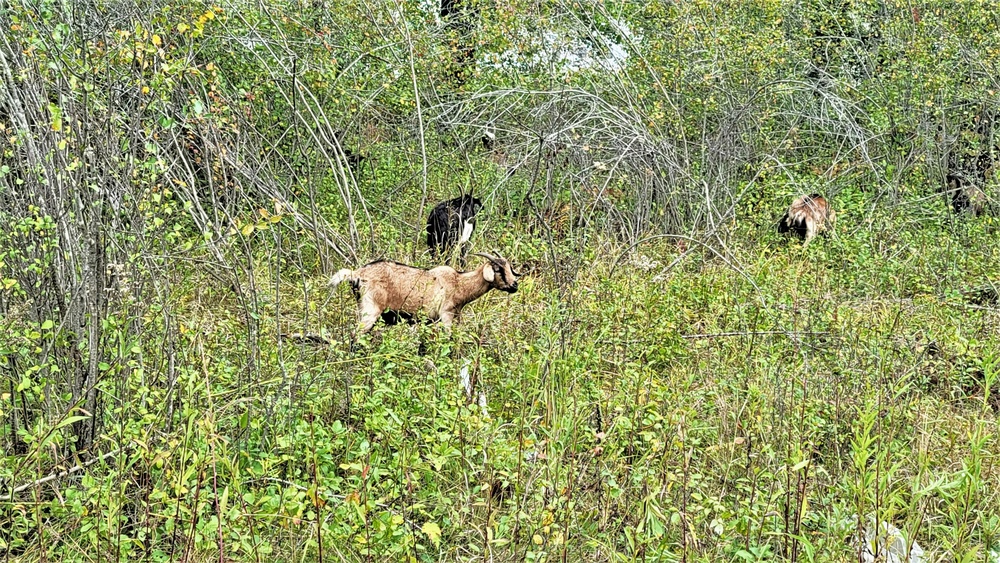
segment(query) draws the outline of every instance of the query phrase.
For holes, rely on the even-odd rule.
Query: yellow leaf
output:
[[[543,538],[538,534],[534,534],[532,538],[533,543],[537,545],[541,545],[543,542]]]
[[[155,46],[161,46],[162,42],[161,38],[158,34],[154,34],[152,37],[152,41]]]
[[[439,544],[441,535],[441,530],[437,523],[431,522],[425,522],[421,528],[421,530],[435,545]]]
[[[241,232],[244,236],[248,236],[252,233],[254,229],[254,225],[251,223],[246,224],[241,230]]]
[[[190,27],[190,26],[184,23],[180,23],[182,24],[178,24],[177,29],[178,32],[182,34],[187,31]]]
[[[150,88],[147,86],[143,86],[142,89],[142,94],[146,95],[150,92]]]
[[[326,500],[319,495],[316,487],[315,485],[310,487],[307,493],[308,498],[313,502],[314,506],[321,508],[326,505]]]

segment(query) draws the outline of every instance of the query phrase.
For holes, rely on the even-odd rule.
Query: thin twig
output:
[[[58,473],[51,474],[47,476],[31,482],[15,487],[10,494],[4,496],[0,496],[0,501],[7,501],[12,500],[15,495],[31,488],[69,475],[80,471],[96,463],[120,453],[120,448],[107,453],[99,457]]]
[[[717,338],[725,337],[746,336],[777,335],[782,335],[791,337],[795,337],[813,335],[828,335],[829,331],[812,332],[814,331],[804,332],[799,332],[775,330],[773,331],[748,331],[698,334],[686,335],[681,335],[681,338],[688,339]]]

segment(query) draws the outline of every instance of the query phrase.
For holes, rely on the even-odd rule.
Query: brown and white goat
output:
[[[334,286],[348,280],[359,306],[359,330],[362,334],[370,332],[380,317],[391,324],[400,319],[411,321],[419,316],[432,322],[439,321],[448,329],[458,319],[464,307],[493,289],[513,293],[517,292],[519,274],[514,271],[509,261],[499,256],[476,253],[489,261],[473,271],[459,272],[448,266],[439,266],[432,269],[421,269],[390,261],[375,261],[355,270],[342,269],[332,277],[330,283]]]
[[[783,233],[793,233],[801,238],[808,244],[810,240],[833,224],[835,220],[835,214],[826,199],[818,193],[797,197],[778,223],[778,232]]]

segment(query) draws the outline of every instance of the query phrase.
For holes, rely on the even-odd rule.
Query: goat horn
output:
[[[499,261],[500,260],[496,257],[488,253],[482,253],[478,252],[476,253],[472,253],[473,256],[479,256],[487,259],[490,261],[495,263]]]

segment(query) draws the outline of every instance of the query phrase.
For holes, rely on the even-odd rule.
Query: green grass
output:
[[[3,505],[12,526],[4,541],[25,560],[179,559],[218,560],[219,549],[233,560],[753,561],[762,560],[845,561],[856,557],[857,526],[878,517],[908,531],[935,560],[983,561],[987,548],[1000,542],[997,346],[1000,312],[994,307],[970,307],[965,291],[1000,277],[995,220],[907,224],[903,210],[887,210],[871,218],[845,210],[835,233],[805,248],[741,219],[727,239],[728,247],[691,245],[683,258],[674,238],[655,238],[631,250],[593,237],[577,255],[569,241],[558,241],[553,265],[545,241],[514,232],[504,239],[505,248],[537,249],[541,265],[512,297],[493,293],[468,308],[463,322],[450,338],[435,328],[380,327],[361,353],[348,352],[355,305],[346,289],[330,292],[321,276],[300,277],[283,260],[261,259],[254,268],[260,292],[249,316],[235,296],[195,269],[176,279],[162,313],[145,318],[146,334],[158,334],[167,316],[177,329],[172,369],[162,340],[135,340],[134,368],[104,392],[140,399],[114,404],[102,442],[122,445],[121,453],[74,481],[62,481],[57,495],[40,485],[33,502]],[[328,348],[280,344],[276,332],[322,331],[336,342]],[[457,378],[467,364],[487,398],[488,417],[466,397]],[[45,447],[26,457],[40,468],[48,462]],[[421,337],[429,343],[427,356],[416,354]]]

